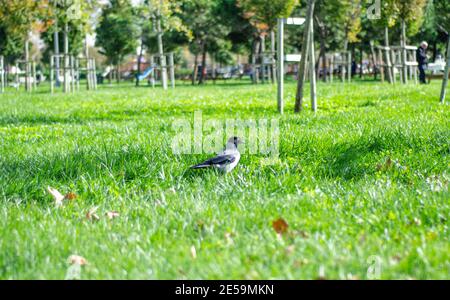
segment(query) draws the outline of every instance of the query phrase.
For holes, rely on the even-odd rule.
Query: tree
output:
[[[33,0],[0,0],[0,36],[2,37],[0,40],[0,49],[8,59],[16,59],[25,51],[25,60],[29,59],[28,45],[31,32],[36,29],[41,30],[41,24],[40,20],[46,16],[48,5],[48,0],[37,1]]]
[[[326,51],[332,49],[342,49],[342,45],[347,38],[346,31],[346,27],[349,22],[347,19],[347,14],[345,2],[339,1],[317,0],[315,5],[314,14],[314,19],[317,29],[317,39],[320,44],[320,51],[316,66],[316,73],[319,74],[319,63],[321,59],[324,66],[326,65]],[[324,72],[323,80],[326,80],[326,72]]]
[[[211,50],[216,51],[223,45],[220,41],[225,39],[230,32],[230,28],[223,21],[220,9],[220,2],[207,0],[192,0],[188,1],[183,1],[180,7],[181,9],[180,17],[192,33],[192,37],[190,45],[190,51],[195,55],[192,82],[194,85],[198,74],[198,59],[201,54],[202,67],[202,71],[199,78],[199,84],[204,83],[206,75],[206,61],[207,55]]]
[[[345,12],[344,23],[345,37],[344,46],[344,50],[347,51],[349,43],[354,43],[359,42],[358,34],[361,30],[361,0],[343,0],[339,2],[341,2],[343,6],[343,11]]]
[[[10,62],[14,61],[20,57],[23,53],[24,45],[24,41],[23,37],[13,34],[11,34],[7,27],[5,23],[0,23],[0,52],[5,58],[6,62]]]
[[[138,9],[139,23],[141,30],[140,42],[141,46],[138,61],[138,70],[140,70],[140,64],[143,54],[144,48],[151,53],[156,53],[160,56],[166,53],[175,51],[180,47],[188,43],[190,36],[190,31],[183,23],[181,19],[178,15],[180,11],[180,1],[174,1],[146,0],[139,3]],[[167,88],[167,75],[163,68],[163,86]],[[135,85],[139,85],[138,77]],[[165,59],[160,62],[165,65]]]
[[[69,29],[67,35],[69,46],[69,54],[74,55],[79,55],[85,45],[86,35],[93,32],[93,20],[92,16],[99,4],[98,0],[70,1],[64,2],[56,0],[50,0],[51,6],[50,13],[46,21],[49,25],[47,31],[43,33],[41,37],[49,47],[45,51],[44,55],[47,59],[52,51],[50,45],[55,45],[53,52],[56,54],[60,54],[58,49],[62,49],[64,45],[64,41],[61,37],[61,29],[58,25],[67,23]],[[71,13],[70,6],[80,11],[76,13]],[[54,44],[58,42],[58,46]]]
[[[180,1],[160,0],[147,0],[150,15],[152,16],[153,22],[153,27],[157,38],[158,52],[160,60],[162,84],[164,89],[167,89],[167,76],[166,59],[164,46],[163,41],[163,37],[166,30],[170,29],[174,29],[178,31],[184,31],[189,34],[189,32],[184,25],[181,20],[176,14],[176,13],[180,11]]]
[[[252,57],[253,62],[258,53],[265,50],[263,42],[266,36],[271,35],[271,50],[275,51],[275,40],[274,29],[279,18],[286,18],[291,15],[295,7],[299,4],[299,0],[274,0],[270,1],[260,0],[239,0],[237,5],[241,6],[244,12],[244,17],[247,18],[254,28],[254,39],[252,53],[253,59]],[[271,74],[275,74],[275,70],[273,69]],[[257,80],[255,76],[253,80]]]
[[[420,28],[418,33],[414,41],[418,43],[423,40],[427,41],[430,45],[433,55],[433,60],[436,60],[438,53],[444,53],[447,44],[448,32],[450,29],[450,4],[448,1],[436,0],[428,0],[425,8],[424,9],[423,24]]]
[[[120,64],[126,56],[132,53],[137,49],[140,30],[134,9],[131,4],[130,0],[111,0],[108,6],[103,9],[100,23],[96,30],[97,35],[96,44],[97,46],[101,47],[101,53],[105,55],[109,64],[116,66],[117,73],[120,74]],[[120,75],[118,75],[117,80],[120,81]]]
[[[401,27],[401,46],[404,47],[407,43],[407,34],[406,27],[410,28],[410,33],[416,33],[423,20],[423,9],[426,3],[426,0],[393,0],[393,11],[396,17],[400,21]],[[402,77],[405,83],[406,82],[407,74],[407,68],[405,64],[402,71],[403,75]],[[405,47],[402,50],[402,60],[407,62],[407,53]]]

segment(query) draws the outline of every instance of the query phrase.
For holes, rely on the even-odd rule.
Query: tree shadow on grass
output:
[[[219,111],[213,106],[193,108],[186,106],[175,109],[159,108],[151,108],[151,110],[134,109],[107,111],[100,113],[91,114],[91,112],[86,112],[80,111],[67,116],[55,116],[42,114],[38,114],[18,116],[0,116],[0,126],[16,125],[14,126],[25,125],[31,126],[44,125],[67,124],[77,124],[81,125],[96,122],[117,122],[138,120],[143,118],[150,119],[160,120],[165,117],[172,117],[186,118],[189,120],[193,119],[194,113],[197,110],[201,111],[204,117],[206,118],[218,115],[224,120],[227,119],[227,115],[222,111]],[[254,106],[251,108],[240,107],[229,111],[229,118],[233,118],[239,115],[267,116],[267,112],[275,113],[275,107],[273,111],[262,106],[258,108]]]
[[[150,149],[144,145],[125,148],[121,146],[117,146],[107,149],[100,147],[94,147],[68,152],[46,156],[42,155],[20,159],[0,157],[0,179],[3,195],[8,198],[31,199],[42,199],[47,196],[44,191],[46,186],[54,184],[57,189],[58,185],[69,186],[77,185],[86,180],[87,184],[103,188],[109,186],[122,186],[123,188],[144,191],[154,189],[168,189],[174,185],[184,181],[188,183],[200,179],[207,179],[216,170],[193,170],[189,167],[199,161],[195,157],[186,158],[172,155],[161,150]]]
[[[324,158],[324,161],[316,174],[322,177],[341,178],[347,180],[359,179],[369,174],[373,173],[375,169],[368,168],[363,164],[375,155],[376,155],[386,148],[382,141],[377,139],[369,142],[364,141],[360,141],[348,143],[341,143],[334,145],[328,149],[328,151]]]
[[[325,153],[319,168],[315,171],[318,177],[339,178],[346,180],[357,180],[377,172],[377,166],[380,162],[380,156],[383,152],[402,153],[408,150],[412,150],[412,153],[425,153],[429,156],[444,156],[449,154],[448,142],[444,132],[437,131],[430,135],[419,136],[409,133],[405,133],[397,130],[391,131],[385,130],[370,135],[362,136],[355,140],[339,142],[330,146]],[[428,163],[425,161],[419,161],[416,163]],[[382,159],[387,159],[387,156]]]

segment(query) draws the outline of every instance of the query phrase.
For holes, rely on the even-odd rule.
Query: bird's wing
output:
[[[227,154],[229,155],[219,155],[204,162],[191,168],[202,168],[217,165],[222,165],[231,163],[235,161],[236,159],[237,158],[233,155]]]
[[[236,157],[235,156],[230,154],[225,154],[227,155],[219,155],[213,158],[206,161],[205,163],[208,163],[214,165],[219,164],[219,165],[227,163],[231,163],[235,161]]]

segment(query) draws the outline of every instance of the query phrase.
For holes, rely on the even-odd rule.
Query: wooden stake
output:
[[[278,36],[277,43],[278,41],[277,61],[278,67],[277,65],[278,72],[277,70],[278,90],[277,96],[278,100],[277,102],[278,104],[278,110],[282,115],[284,111],[284,19],[278,19],[278,29],[277,38]]]
[[[402,36],[401,40],[401,44],[402,50],[401,48],[402,65],[402,69],[403,83],[406,84],[408,83],[408,81],[407,67],[406,63],[407,59],[406,42],[406,25],[405,20],[402,20],[401,25],[401,32]]]
[[[330,75],[329,77],[330,83],[333,83],[334,67],[334,54],[332,54],[330,58]]]
[[[50,64],[50,84],[51,94],[55,93],[54,92],[54,74],[55,70],[54,63],[54,57],[55,56],[51,55]]]
[[[450,63],[450,36],[449,36],[447,44],[447,61],[445,69],[444,75],[441,92],[440,101],[443,105],[445,103],[446,91],[447,86],[448,82],[449,73]]]
[[[33,85],[33,89],[36,90],[37,90],[37,83],[36,68],[36,64],[34,61],[30,64],[32,64],[32,73]]]
[[[4,57],[2,56],[0,56],[0,93],[4,93],[5,89],[5,74],[4,61]]]
[[[311,108],[315,113],[317,110],[316,87],[316,81],[315,62],[315,58],[314,37],[314,27],[313,23],[315,19],[311,17],[310,20],[310,33],[309,44],[310,42],[309,51],[309,59],[310,75],[310,90],[311,104]]]
[[[169,61],[170,75],[171,87],[174,88],[175,88],[175,77],[174,60],[174,55],[173,53],[169,53]]]
[[[349,50],[347,53],[347,70],[348,82],[351,82],[352,76],[352,67],[351,69],[352,63],[352,54]]]
[[[275,32],[272,30],[270,34],[271,34],[271,51],[272,55],[271,74],[271,79],[272,83],[273,83],[277,82],[277,78],[276,65],[274,60],[275,50],[276,52],[275,46],[276,42],[275,41]]]
[[[153,68],[153,70],[151,72],[151,80],[152,88],[155,88],[155,68]],[[150,58],[151,67],[152,66],[154,66],[155,62],[153,54]]]
[[[157,36],[158,46],[160,61],[161,73],[161,77],[162,85],[164,90],[167,90],[168,87],[167,82],[167,75],[166,58],[164,54],[163,42],[162,37],[163,39],[163,33],[161,23],[161,8],[163,4],[163,0],[160,0],[160,6],[158,7],[157,14],[157,25],[156,23],[157,31]]]

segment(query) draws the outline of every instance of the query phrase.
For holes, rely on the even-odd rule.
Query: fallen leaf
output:
[[[65,197],[57,190],[49,186],[47,188],[48,193],[54,198],[55,203],[57,206],[61,206]]]
[[[295,246],[293,245],[291,245],[286,248],[286,252],[289,256],[290,255],[294,252],[295,248]]]
[[[359,276],[355,275],[354,275],[350,273],[351,274],[347,274],[347,280],[360,280]]]
[[[88,263],[86,259],[84,257],[77,255],[70,255],[68,259],[68,263],[72,265],[81,265],[79,266],[86,265]]]
[[[192,258],[195,259],[197,258],[197,255],[195,246],[191,246],[190,250]]]
[[[287,232],[288,228],[288,224],[287,223],[284,219],[280,218],[279,219],[272,222],[272,226],[275,231],[279,234],[283,234]]]
[[[399,263],[402,259],[402,257],[401,256],[397,254],[398,255],[394,255],[390,260],[390,264],[392,265],[395,265]]]
[[[309,260],[307,259],[302,259],[298,260],[295,260],[293,264],[294,266],[294,267],[298,268],[303,266],[309,264]]]
[[[384,163],[385,164],[377,164],[377,171],[384,171],[388,170],[392,167],[393,163],[392,159],[389,156]]]
[[[64,197],[64,199],[71,200],[75,200],[78,196],[74,193],[72,192],[67,193]]]
[[[319,269],[319,273],[317,279],[318,280],[327,280],[327,278],[325,274],[325,270],[324,266],[320,266]]]
[[[118,217],[119,217],[119,213],[115,211],[109,211],[111,212],[107,212],[106,215],[110,220],[115,218]]]
[[[228,245],[230,245],[234,244],[234,241],[232,237],[233,237],[233,233],[229,232],[226,232],[225,234],[225,238],[227,242]]]
[[[95,208],[91,208],[86,214],[86,217],[88,220],[97,221],[100,219],[98,215],[97,216],[96,212],[98,209],[98,207],[93,207]]]

